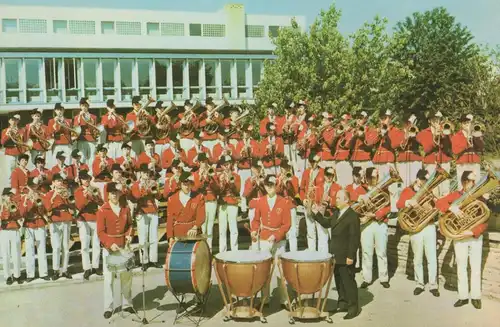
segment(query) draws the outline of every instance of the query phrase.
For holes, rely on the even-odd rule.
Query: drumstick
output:
[[[258,230],[257,232],[257,236],[256,243],[257,241],[258,251],[262,250],[260,248],[260,235],[261,225],[260,225]],[[244,226],[250,233],[250,236],[252,232],[250,227],[249,223],[245,223]],[[252,237],[252,241],[254,241],[253,239]]]

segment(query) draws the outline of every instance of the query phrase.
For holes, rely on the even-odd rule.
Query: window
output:
[[[22,90],[20,89],[21,69],[21,59],[7,59],[4,61],[5,65],[6,91],[6,97],[7,103],[19,103],[22,96]]]
[[[160,26],[161,35],[164,36],[183,36],[185,35],[184,24],[182,23],[161,23]]]
[[[4,33],[8,33],[17,32],[17,20],[15,19],[2,19],[2,30]]]
[[[259,60],[253,60],[252,63],[252,76],[253,90],[254,94],[262,78],[262,76],[263,62]]]
[[[201,66],[201,61],[197,60],[189,60],[189,81],[190,93],[190,97],[200,98],[200,94],[201,90],[200,86],[199,77]]]
[[[184,61],[182,60],[173,60],[172,63],[172,67],[173,89],[173,96],[174,100],[182,100],[184,97],[184,90],[183,75]]]
[[[102,67],[103,89],[103,95],[106,99],[110,98],[114,98],[116,93],[115,82],[115,75],[116,59],[102,59]]]
[[[278,35],[280,26],[269,26],[269,35],[272,37],[277,37]]]
[[[22,33],[47,33],[47,22],[46,20],[36,19],[19,19],[19,31]]]
[[[91,21],[69,20],[69,30],[71,34],[84,35],[95,35],[96,31],[95,30],[95,23],[96,22],[92,21]]]
[[[163,100],[167,100],[169,91],[168,84],[168,69],[170,64],[169,60],[163,60],[157,59],[159,60],[155,60],[155,66],[156,88],[156,93],[159,98]]]
[[[84,59],[83,62],[83,71],[84,79],[83,77],[84,85],[84,92],[85,96],[90,98],[92,100],[98,100],[97,74],[98,63],[98,59]]]
[[[200,36],[202,35],[202,31],[201,24],[189,24],[190,37],[191,36]]]
[[[64,61],[65,82],[66,94],[66,100],[64,101],[71,102],[77,102],[81,95],[79,73],[80,59],[70,58],[65,58]]]
[[[120,21],[116,22],[116,34],[121,35],[141,35],[141,23],[139,22],[133,22]]]
[[[203,33],[202,33],[204,37],[225,37],[226,27],[225,25],[221,24],[203,24]]]
[[[247,94],[248,90],[246,84],[246,77],[247,61],[243,60],[237,60],[236,63],[237,75],[238,97],[239,99],[243,99],[247,98]]]
[[[214,60],[212,61],[205,60],[205,79],[206,91],[206,95],[215,98],[219,98],[217,95],[216,81],[216,77],[217,61]]]
[[[41,95],[42,90],[40,86],[40,79],[41,59],[26,59],[25,63],[26,77],[27,97],[27,101],[31,103],[37,103],[42,102]]]
[[[227,98],[230,99],[232,94],[231,79],[231,71],[232,63],[234,63],[230,60],[221,60],[221,71],[222,91],[222,95]]]
[[[262,25],[246,25],[246,37],[261,38],[263,38],[265,35],[265,31],[264,33],[265,27]]]
[[[53,23],[53,32],[56,34],[60,34],[67,33],[68,31],[68,25],[66,20],[54,20]]]
[[[58,102],[62,102],[62,95],[60,79],[60,71],[62,68],[62,64],[61,59],[57,58],[44,58],[45,70],[45,80],[47,92],[47,100],[49,103]]]
[[[121,87],[122,101],[131,101],[134,89],[133,88],[132,73],[134,61],[133,59],[120,59],[120,83]]]
[[[102,34],[114,34],[114,28],[115,30],[114,23],[114,22],[102,22],[101,24],[101,28]]]
[[[160,24],[158,23],[147,23],[147,34],[150,35],[156,35],[154,36],[160,35]]]
[[[139,95],[147,95],[151,94],[152,86],[151,88],[150,78],[151,64],[152,66],[151,60],[143,59],[145,60],[138,60],[137,62],[138,68],[139,90]]]

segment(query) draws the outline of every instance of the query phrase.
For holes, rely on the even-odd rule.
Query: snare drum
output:
[[[135,264],[135,256],[133,252],[129,251],[121,250],[123,251],[113,253],[109,253],[109,254],[106,258],[106,265],[109,271],[115,273],[119,273],[129,271],[134,268]]]
[[[271,253],[248,250],[241,250],[237,251],[231,251],[220,253],[215,256],[215,266],[217,273],[223,283],[231,294],[238,297],[251,297],[261,290],[269,280],[271,272],[273,260]]]
[[[180,294],[198,294],[202,295],[206,294],[210,287],[211,271],[210,263],[211,257],[210,249],[207,244],[203,239],[199,240],[176,240],[168,250],[166,260],[165,278],[167,286],[173,293]]]

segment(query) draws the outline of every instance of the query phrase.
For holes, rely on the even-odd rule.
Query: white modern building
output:
[[[93,108],[103,107],[107,99],[114,98],[118,107],[130,107],[131,96],[139,94],[145,96],[150,94],[156,99],[181,103],[186,99],[203,99],[210,95],[215,99],[225,98],[236,101],[252,101],[254,92],[263,74],[263,61],[273,58],[273,47],[269,35],[276,35],[281,27],[291,26],[292,16],[249,15],[242,4],[229,4],[218,11],[212,13],[141,10],[0,5],[0,112],[29,110],[35,107],[44,109],[53,108],[55,102],[63,102],[66,108],[76,108],[80,97],[89,97]],[[306,27],[305,17],[294,17],[302,29]]]

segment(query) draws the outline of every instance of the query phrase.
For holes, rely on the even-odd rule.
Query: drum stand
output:
[[[186,303],[186,294],[177,293],[172,290],[170,290],[178,303],[176,314],[174,321],[174,325],[181,320],[185,318],[193,323],[197,327],[198,327],[202,320],[205,309],[210,293],[210,288],[207,293],[208,294],[202,295],[198,293],[194,293],[194,296],[192,300]],[[195,302],[193,309],[191,304],[190,306],[189,304],[193,299]]]
[[[296,304],[292,307],[291,299],[288,292],[287,285],[283,272],[283,270],[280,259],[278,265],[280,272],[282,285],[288,302],[289,316],[289,324],[294,324],[296,319],[305,320],[325,319],[327,323],[333,323],[333,321],[326,311],[324,312],[333,276],[333,270],[327,281],[327,287],[324,295],[322,296],[324,286],[320,288],[316,306],[303,305],[301,295],[307,295],[305,294],[301,294],[299,290],[295,290],[297,294],[294,300]],[[321,280],[323,280],[327,271],[324,263],[321,270]],[[295,285],[299,285],[299,281],[297,280]],[[312,301],[314,300],[314,292]],[[298,269],[297,264],[295,269]],[[297,272],[296,276],[298,276]]]
[[[126,319],[125,318],[123,314],[123,296],[121,292],[121,275],[120,277],[121,272],[120,272],[115,271],[111,273],[114,275],[114,281],[118,280],[120,283],[120,296],[119,294],[120,300],[120,306],[115,306],[112,311],[112,317],[109,321],[109,325],[110,324],[115,321],[118,316],[122,319]],[[116,316],[115,315],[116,312],[118,307],[122,308],[121,309],[120,314]],[[138,318],[140,318],[137,312],[136,312],[132,315],[134,315]],[[114,284],[113,282],[112,287],[114,290]]]

